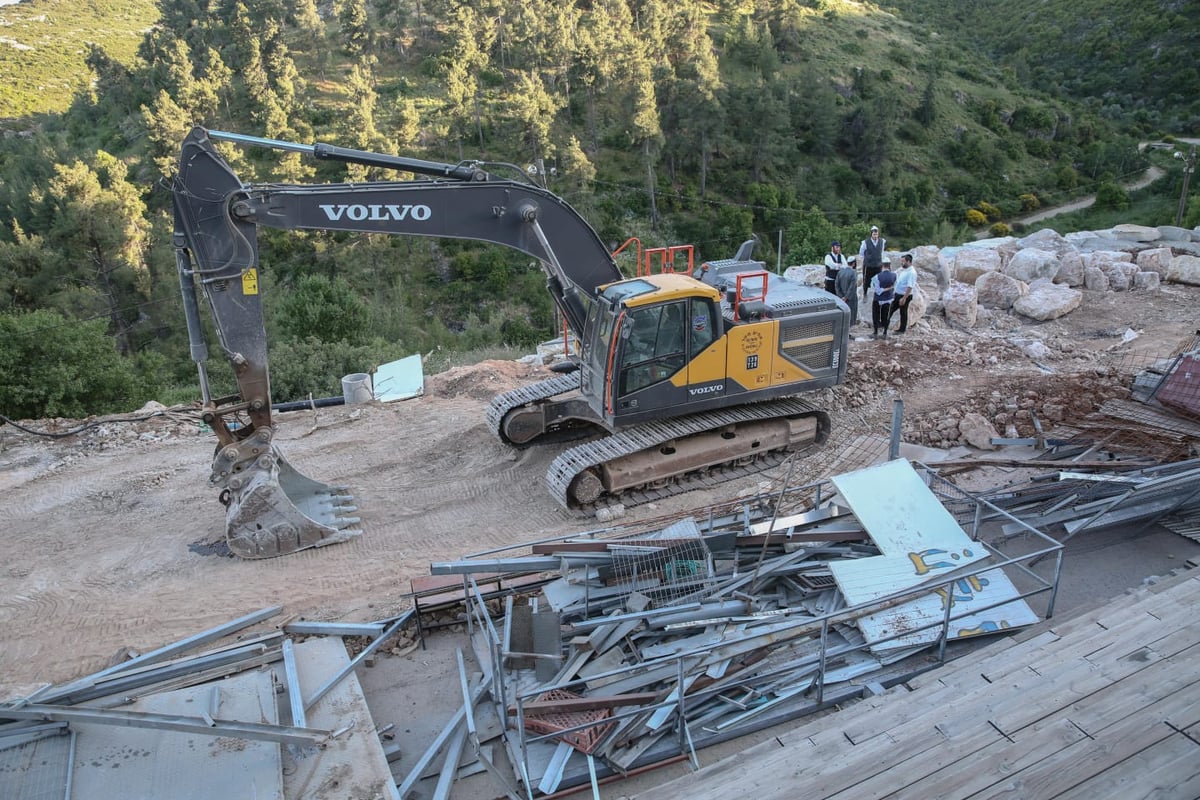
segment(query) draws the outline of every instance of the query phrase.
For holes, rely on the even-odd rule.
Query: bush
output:
[[[313,336],[300,340],[285,341],[273,346],[271,354],[271,391],[273,403],[305,399],[310,393],[314,398],[341,395],[341,378],[347,374],[367,372],[380,365],[412,354],[401,346],[378,340],[362,345],[353,345],[346,342],[325,342]]]
[[[993,204],[982,201],[976,205],[978,209],[990,221],[997,221],[1003,216],[1001,209]]]
[[[968,209],[966,213],[967,224],[973,227],[978,227],[986,224],[987,220],[986,216],[981,212],[975,209]]]
[[[1025,193],[1018,196],[1021,204],[1021,210],[1024,212],[1029,212],[1036,211],[1040,206],[1040,202],[1037,196],[1031,193]]]
[[[315,337],[327,342],[344,341],[357,344],[363,340],[369,313],[364,304],[340,277],[332,281],[321,275],[308,275],[300,278],[294,289],[286,294],[278,305],[277,317],[280,330],[285,337],[296,339]]]
[[[997,238],[1009,236],[1011,233],[1011,229],[1005,222],[996,222],[989,228],[989,232],[992,237]]]
[[[11,418],[71,417],[75,418],[134,409],[145,403],[132,364],[119,355],[104,320],[74,321],[48,309],[29,312],[0,315],[0,403],[0,412]]]

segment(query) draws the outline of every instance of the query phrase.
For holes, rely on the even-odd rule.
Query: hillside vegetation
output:
[[[452,162],[475,158],[527,172],[580,210],[614,248],[634,235],[646,246],[692,243],[701,259],[728,257],[741,241],[758,234],[760,259],[796,263],[818,259],[832,237],[856,241],[871,223],[881,224],[893,246],[959,243],[981,226],[1004,232],[1004,219],[1071,195],[1105,187],[1146,167],[1134,138],[1082,103],[1035,92],[923,18],[842,0],[706,3],[623,0],[565,3],[542,0],[343,0],[319,7],[311,0],[161,0],[133,55],[108,15],[89,46],[61,0],[35,0],[19,7],[26,18],[45,17],[41,40],[73,36],[80,64],[50,67],[62,83],[80,87],[65,106],[47,92],[38,111],[11,119],[0,145],[0,206],[9,223],[0,232],[0,309],[8,330],[0,361],[0,414],[29,416],[128,407],[146,398],[195,398],[172,248],[169,193],[160,188],[173,172],[180,142],[193,124],[302,143],[320,140],[349,147]],[[438,354],[503,344],[523,346],[554,334],[554,314],[539,271],[515,254],[469,243],[336,234],[261,232],[275,398],[334,393],[339,375],[415,351]],[[244,181],[315,182],[393,177],[382,170],[305,160],[298,153],[230,147],[227,155]],[[46,397],[22,389],[40,381],[47,352],[90,354],[98,320],[119,358],[104,374],[104,391],[75,382]],[[124,19],[141,21],[149,6],[126,3]],[[216,358],[216,382],[230,378]],[[14,83],[38,86],[37,74]]]

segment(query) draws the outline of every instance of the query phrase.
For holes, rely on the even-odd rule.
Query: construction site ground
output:
[[[1037,323],[998,313],[968,332],[949,327],[940,319],[926,320],[886,342],[870,340],[870,328],[856,327],[847,385],[817,396],[833,415],[834,435],[826,447],[797,464],[628,510],[614,523],[573,516],[550,499],[542,478],[557,448],[512,451],[491,438],[483,419],[492,395],[551,374],[523,363],[490,361],[427,377],[425,395],[408,401],[331,407],[279,414],[277,442],[294,466],[314,478],[349,485],[357,499],[363,534],[349,542],[269,560],[239,560],[223,549],[224,512],[207,480],[214,439],[191,410],[146,411],[106,420],[36,420],[26,427],[57,433],[94,423],[80,433],[52,439],[0,425],[0,517],[5,545],[0,574],[0,698],[17,696],[106,667],[131,652],[144,652],[264,607],[282,603],[285,612],[268,625],[299,618],[350,622],[382,619],[410,606],[410,580],[429,574],[429,563],[551,536],[675,514],[779,485],[790,474],[793,484],[816,479],[846,463],[844,455],[868,437],[886,440],[896,398],[904,400],[904,438],[926,446],[947,414],[1015,400],[1062,408],[1062,419],[1042,423],[1049,429],[1081,420],[1107,398],[1127,396],[1127,378],[1118,367],[1149,364],[1195,336],[1200,288],[1169,284],[1154,292],[1086,293],[1082,307],[1056,321]],[[1061,612],[1109,598],[1200,555],[1200,546],[1160,527],[1082,535],[1070,543],[1058,603]],[[430,706],[457,707],[461,699],[447,672],[454,651],[386,650],[379,663],[391,662],[388,673],[365,670],[364,685],[390,692],[398,706],[392,721],[411,736],[440,727]],[[1026,478],[1018,469],[994,467],[960,475],[967,488],[988,488]],[[1032,361],[1015,341],[1039,339],[1053,355]],[[1020,436],[1035,433],[1018,418]]]

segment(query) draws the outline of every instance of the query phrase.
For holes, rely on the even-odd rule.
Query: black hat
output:
[[[831,247],[839,246],[840,248],[840,241],[835,240],[831,242]]]

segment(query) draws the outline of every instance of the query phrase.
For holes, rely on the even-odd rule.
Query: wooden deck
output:
[[[1014,800],[1061,798],[1200,798],[1200,570],[1190,570],[1125,595],[1097,609],[1062,620],[1055,619],[1002,640],[878,696],[822,717],[638,796],[636,800],[683,797],[693,800],[828,798],[1010,798]]]

